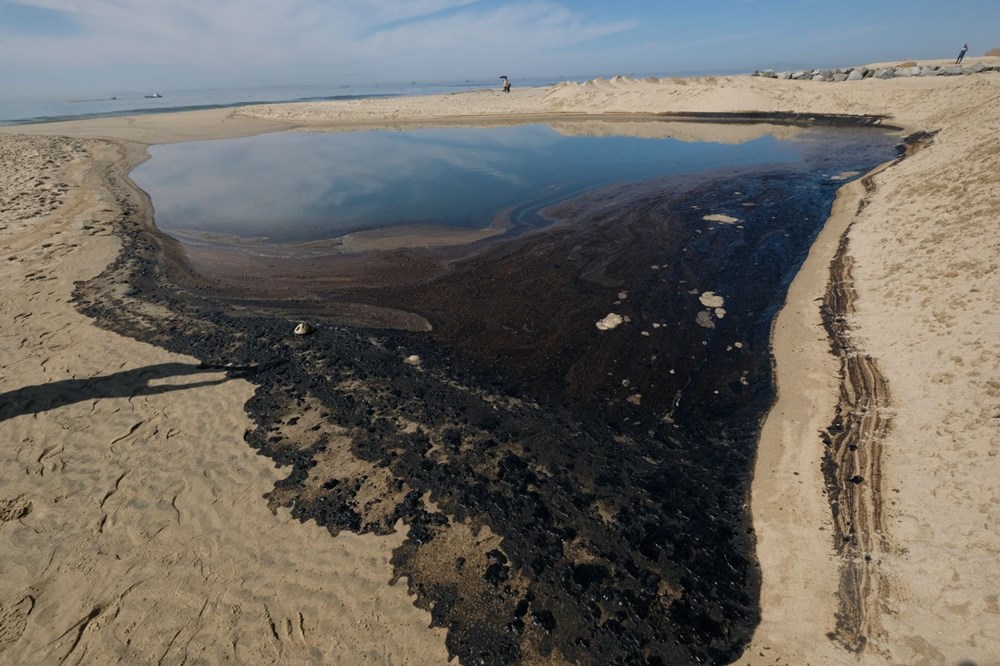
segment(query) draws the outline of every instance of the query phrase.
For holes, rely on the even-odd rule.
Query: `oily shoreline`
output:
[[[0,149],[19,170],[2,172],[5,217],[0,232],[5,292],[1,308],[14,319],[2,328],[0,354],[4,391],[0,404],[0,428],[5,440],[0,519],[4,557],[0,561],[0,651],[10,663],[135,660],[271,661],[329,655],[335,664],[417,653],[424,664],[447,660],[441,633],[427,629],[426,614],[413,606],[404,588],[387,586],[391,551],[398,538],[329,537],[319,529],[293,523],[286,513],[272,514],[258,499],[281,475],[260,462],[242,440],[247,421],[241,408],[252,392],[248,383],[199,366],[189,355],[172,354],[101,329],[71,305],[74,282],[90,280],[119,254],[120,245],[110,231],[120,212],[106,188],[108,171],[121,161],[121,147],[103,141],[23,136],[2,138]],[[340,654],[326,636],[352,636],[351,655]],[[364,613],[366,628],[351,619]]]
[[[339,531],[340,529],[373,530],[380,534],[391,528],[400,515],[407,517],[410,524],[410,540],[419,544],[422,538],[427,538],[427,531],[441,526],[441,520],[448,521],[438,512],[428,513],[419,500],[419,496],[414,496],[412,490],[399,498],[398,494],[403,488],[396,488],[394,483],[388,480],[374,490],[366,486],[353,488],[353,494],[348,495],[348,502],[336,502],[330,505],[331,493],[326,493],[327,497],[322,499],[322,503],[317,502],[309,503],[308,492],[296,496],[296,501],[292,501],[293,515],[297,515],[304,519],[310,517],[315,518],[328,526],[331,531]],[[450,509],[449,514],[458,517],[459,521],[451,532],[459,536],[449,537],[451,541],[467,533],[466,537],[450,547],[459,549],[456,561],[460,560],[469,562],[465,570],[476,573],[470,579],[466,575],[464,585],[473,587],[463,590],[459,597],[454,597],[455,591],[448,592],[453,588],[455,578],[462,582],[463,578],[458,571],[445,572],[443,579],[437,579],[433,572],[438,568],[424,569],[424,576],[421,578],[420,557],[410,556],[410,560],[416,560],[410,567],[417,566],[417,569],[405,570],[411,587],[416,583],[432,587],[424,596],[430,595],[435,600],[431,612],[444,613],[435,623],[443,623],[448,616],[448,605],[464,600],[459,609],[466,613],[471,610],[463,604],[475,602],[481,604],[489,600],[483,596],[489,593],[489,589],[481,590],[483,577],[499,577],[492,584],[496,585],[506,579],[511,568],[506,566],[506,555],[495,547],[484,553],[480,551],[487,546],[477,547],[477,533],[482,534],[485,528],[489,534],[489,528],[477,527],[463,527],[469,519],[462,519],[462,514],[471,506],[481,505],[482,499],[476,500],[478,492],[474,486],[466,489],[465,493],[473,493],[456,505],[453,500],[449,502],[447,495],[439,496],[431,495],[431,501],[436,504],[444,504]],[[551,608],[542,603],[540,609],[530,605],[533,600],[529,591],[523,598],[511,600],[514,606],[506,611],[516,625],[521,624],[522,628],[514,633],[525,631],[527,643],[519,648],[510,645],[508,640],[496,644],[497,637],[509,633],[511,629],[501,628],[482,635],[482,629],[472,635],[465,635],[460,631],[461,627],[454,627],[449,636],[450,648],[466,659],[475,658],[479,651],[489,648],[489,652],[498,663],[505,663],[515,659],[528,658],[524,651],[538,650],[545,654],[552,649],[551,639],[546,638],[557,622],[562,623],[570,622],[575,613],[569,615],[559,612],[559,608]],[[281,463],[293,465],[294,471],[286,484],[279,484],[271,500],[279,504],[289,502],[281,496],[285,485],[293,485],[305,475],[307,470],[317,466],[312,455],[333,449],[328,442],[321,443],[320,450],[311,450],[299,451],[293,446],[286,445],[278,446],[283,435],[275,435],[268,432],[277,428],[294,430],[300,427],[300,419],[305,421],[311,417],[315,420],[316,414],[308,414],[307,408],[304,415],[296,410],[296,416],[285,419],[266,428],[259,428],[250,441],[276,458]],[[391,381],[394,387],[402,387],[405,392],[408,383],[419,380],[419,375],[409,376],[399,376],[397,367],[407,371],[407,366],[400,362],[402,351],[392,354],[395,368],[389,367],[385,357],[379,357],[379,351],[367,345],[363,335],[354,338],[352,359],[364,359],[366,352],[370,357],[373,352],[379,358],[369,359],[365,362],[358,361],[363,366],[355,371],[362,375],[364,383],[371,385],[377,381],[378,369],[372,376],[373,366],[383,365],[382,372],[396,372]],[[145,266],[135,260],[144,251],[154,250],[138,234],[126,241],[126,251],[122,256],[129,256],[125,263],[131,264],[137,274],[151,273],[150,266]],[[636,583],[632,594],[639,593],[640,597],[631,599],[628,608],[640,607],[651,602],[642,600],[652,593],[655,600],[658,589],[661,593],[665,593],[674,586],[668,583],[655,584],[647,581],[644,585]],[[346,508],[346,504],[352,504],[359,491],[366,495],[375,494],[369,501],[376,501],[376,506],[363,513],[366,524],[360,526],[355,522],[359,518],[351,518],[354,512]],[[631,650],[635,648],[626,644],[618,646],[618,639],[606,634],[602,641],[604,645],[580,645],[577,649],[595,650],[607,654],[612,660],[617,649]],[[260,413],[272,413],[276,407],[282,407],[287,399],[286,390],[279,395],[271,396],[258,394],[258,403],[253,411]],[[531,428],[536,433],[528,437],[536,438],[542,435],[552,437],[554,432],[569,427],[575,431],[580,429],[581,425],[577,425],[579,418],[575,415],[570,421],[560,426],[559,420],[546,426]],[[450,428],[447,432],[439,433],[434,437],[441,437],[442,446],[454,447],[459,446],[463,435],[467,438],[476,435],[466,430]],[[555,534],[546,538],[547,530],[540,526],[541,531],[536,539],[535,545],[527,544],[544,554],[546,548],[556,547],[565,535],[561,537]],[[493,416],[488,414],[483,418],[487,418],[487,430],[477,437],[481,440],[485,439],[487,443],[504,432]],[[275,322],[259,322],[260,325],[272,327],[268,333],[272,339],[288,338],[285,320]],[[508,456],[501,461],[506,467],[516,465],[503,474],[508,475],[535,474],[529,469],[523,469],[518,466],[519,455]],[[196,341],[189,338],[181,343],[188,350],[206,347],[205,336],[209,335],[209,331],[203,329],[195,333]],[[532,504],[527,508],[516,511],[516,515],[524,515],[524,523],[531,523],[531,516],[540,512],[548,513],[544,503],[539,506],[536,501],[535,508],[531,509]],[[434,361],[433,350],[416,347],[418,341],[408,340],[406,351],[419,350],[426,365]],[[95,308],[106,307],[110,300],[103,294],[94,296],[82,295],[90,304],[87,309],[91,311]],[[377,405],[380,409],[391,410],[400,405],[409,410],[413,409],[411,397],[408,401],[405,396],[398,396],[388,405]],[[576,576],[583,582],[598,575],[597,581],[607,574],[601,574],[602,569],[598,567],[591,569],[584,567]],[[255,362],[260,366],[265,366],[269,359],[279,353],[272,349],[265,355],[269,358],[262,362],[258,359],[241,357],[235,362],[244,366],[253,366]],[[184,328],[175,322],[165,326],[161,325],[148,328],[145,336],[148,340],[150,331],[163,331],[162,337],[170,338],[170,328]],[[537,408],[531,409],[528,405],[529,413],[521,417],[529,421],[551,421],[550,417],[536,415],[530,412],[537,412]],[[660,647],[653,652],[668,655],[674,653],[673,659],[685,661],[689,658],[680,657],[681,652],[674,652],[668,647]],[[434,419],[424,415],[408,413],[404,415],[420,423],[433,423]],[[509,555],[513,556],[511,544],[505,544],[497,539],[490,539],[486,543],[495,546],[502,546]],[[353,335],[338,335],[337,349],[341,349],[351,342]],[[488,403],[492,403],[495,411],[497,401],[514,402],[518,401],[501,396],[488,397]],[[627,581],[632,577],[622,571],[616,578],[619,586],[624,585],[630,587]],[[470,405],[466,404],[462,409],[463,413],[482,408],[477,406],[481,400],[477,399]],[[211,319],[212,328],[223,326],[225,322],[223,317],[217,316]],[[327,389],[327,381],[321,385],[312,387],[312,393],[320,394]],[[515,404],[506,406],[508,410],[523,411],[526,407]],[[468,401],[469,397],[453,396],[452,401],[458,400],[460,405]],[[536,556],[536,566],[546,569],[546,559],[539,560]],[[351,414],[350,405],[340,405],[342,413]],[[551,545],[538,544],[537,540],[543,538],[549,540]],[[537,479],[533,481],[520,481],[519,484],[527,483],[532,484],[545,482]],[[460,479],[451,478],[449,485],[461,484]],[[179,304],[175,302],[170,304],[172,312],[176,312]],[[258,368],[254,373],[256,379],[260,380],[262,371]],[[121,310],[117,305],[110,309],[121,316]],[[467,382],[472,385],[482,384],[483,379]],[[417,389],[423,396],[429,389],[425,387]],[[340,483],[336,483],[325,490],[335,490]],[[360,387],[352,384],[352,393],[356,393]],[[384,438],[392,433],[381,432],[379,437]],[[571,504],[567,504],[561,511],[571,510]],[[302,439],[300,433],[298,437],[288,436],[290,440]],[[371,424],[371,414],[363,419]],[[519,554],[518,561],[523,562],[524,554]],[[310,423],[309,431],[319,424]],[[390,507],[380,509],[380,507],[388,502]],[[584,424],[583,428],[584,432],[591,429]],[[524,616],[531,608],[530,618]],[[133,296],[137,296],[142,291],[141,287]],[[324,481],[324,485],[329,485],[333,480]],[[496,503],[496,499],[485,498],[489,501]],[[347,363],[349,359],[341,359],[341,363]],[[448,420],[454,420],[456,415],[451,415]],[[589,448],[594,448],[597,442],[593,442]],[[387,426],[383,423],[380,428],[384,430]],[[473,520],[471,525],[475,526],[478,521]],[[440,536],[438,540],[450,540]],[[435,587],[443,588],[435,593]],[[358,437],[357,433],[351,433],[354,438]],[[529,494],[529,498],[535,496],[534,492]],[[484,473],[491,474],[486,467]],[[136,289],[135,282],[130,289]],[[512,507],[508,505],[507,510],[512,511]],[[319,335],[312,340],[320,340]],[[218,359],[218,363],[227,359]],[[462,418],[468,420],[468,414]],[[275,438],[279,439],[275,442],[270,442]],[[499,444],[508,444],[502,440]],[[453,455],[457,455],[459,451],[454,451]],[[374,403],[368,401],[369,407]],[[138,309],[141,313],[142,309],[141,305]],[[374,516],[369,513],[374,510]],[[615,632],[609,627],[609,632]],[[581,433],[575,435],[580,438]],[[517,618],[524,617],[524,621]],[[170,296],[165,299],[169,302]],[[588,439],[594,438],[592,434]],[[612,642],[607,644],[609,638]],[[714,649],[724,649],[720,647]]]
[[[290,339],[288,319],[255,316],[246,302],[236,318],[219,310],[213,297],[199,292],[194,278],[179,294],[167,286],[167,272],[187,271],[174,243],[150,240],[151,229],[136,231],[133,218],[144,210],[123,200],[119,228],[125,250],[106,274],[77,290],[82,310],[116,331],[199,356],[207,367],[234,366],[229,373],[249,377],[260,386],[248,410],[258,424],[247,441],[293,472],[270,493],[271,507],[288,506],[299,520],[315,520],[333,532],[388,533],[402,519],[410,534],[393,561],[438,626],[449,627],[449,650],[460,657],[507,664],[558,651],[569,659],[596,653],[613,660],[660,657],[672,662],[733,660],[755,624],[752,532],[744,510],[759,418],[769,399],[768,380],[747,368],[726,370],[733,400],[751,400],[715,426],[696,425],[710,414],[696,396],[681,410],[677,390],[650,391],[643,399],[631,388],[606,416],[572,406],[589,393],[607,394],[586,378],[568,403],[555,384],[537,387],[507,378],[494,366],[484,372],[412,336],[378,333],[378,344],[370,345],[372,333],[329,327],[305,340]],[[735,346],[768,368],[766,336],[772,310],[764,308],[756,331]],[[666,513],[652,524],[625,511],[625,505],[667,501],[662,510],[689,515],[671,528]],[[714,190],[704,188],[678,208],[710,209]],[[665,408],[673,400],[670,420],[650,420],[637,405],[644,399],[654,411]],[[620,607],[615,622],[587,627],[609,611],[594,595]],[[759,187],[783,187],[781,179],[754,185],[752,178],[736,182],[752,197]],[[550,233],[497,250],[500,256],[560,234]],[[494,610],[472,623],[467,618],[472,601]],[[694,380],[678,358],[675,363],[681,385]],[[556,470],[577,480],[568,486],[551,483]],[[724,552],[728,570],[703,568]],[[716,223],[711,234],[729,238],[735,231]],[[110,295],[125,282],[128,305]],[[580,552],[563,565],[567,540]],[[492,535],[490,551],[476,539],[483,530]],[[448,552],[463,564],[446,574]],[[729,321],[739,321],[742,306],[730,305]],[[689,234],[699,253],[713,246]],[[717,471],[700,471],[707,459],[716,459]],[[527,502],[504,488],[529,490]],[[677,201],[653,198],[657,206],[671,208]],[[702,378],[702,393],[720,392]],[[415,367],[400,360],[415,355],[422,359]],[[612,220],[602,220],[597,228],[621,227]],[[674,480],[667,486],[653,479],[662,475]],[[357,468],[354,475],[342,476],[344,466]],[[644,240],[628,248],[657,245]],[[622,430],[620,418],[635,422]],[[714,426],[728,435],[711,435]],[[698,370],[712,375],[700,360]]]
[[[989,441],[992,414],[981,397],[995,395],[996,366],[981,344],[997,329],[988,281],[997,269],[984,249],[995,246],[996,232],[989,213],[990,185],[996,183],[997,76],[847,82],[833,91],[817,83],[732,77],[644,82],[622,79],[559,86],[537,94],[519,89],[509,96],[462,95],[461,102],[474,112],[482,106],[599,111],[743,109],[889,113],[905,128],[942,129],[935,146],[875,177],[878,190],[851,230],[855,282],[860,297],[850,323],[861,347],[878,358],[893,387],[896,418],[883,446],[883,476],[891,493],[886,517],[896,546],[880,567],[893,582],[889,602],[880,609],[884,632],[870,638],[865,658],[881,664],[990,659],[997,646],[989,621],[995,605],[996,560],[986,540],[995,525],[990,497],[996,467]],[[123,560],[86,556],[107,577],[109,593],[156,590],[157,560],[136,543],[121,549],[129,515],[112,510],[124,500],[145,506],[141,522],[177,539],[233,544],[233,530],[191,531],[191,516],[223,514],[224,503],[192,504],[181,495],[176,507],[160,511],[157,500],[135,483],[152,470],[120,455],[134,439],[154,461],[165,446],[183,453],[159,464],[167,470],[204,457],[189,445],[190,432],[228,443],[211,388],[192,388],[164,395],[101,400],[82,412],[73,406],[4,421],[0,427],[30,452],[33,433],[57,448],[33,451],[50,472],[61,459],[71,461],[36,487],[12,476],[8,489],[32,505],[28,517],[0,526],[18,537],[6,550],[17,566],[48,563],[46,544],[60,544],[56,577],[5,576],[0,592],[0,621],[28,617],[6,654],[63,654],[66,632],[77,618],[99,613],[75,642],[90,655],[120,655],[119,632],[129,634],[148,603],[135,593],[117,602],[66,575],[77,565],[75,542],[117,547]],[[764,579],[764,619],[743,661],[782,657],[796,663],[838,663],[851,658],[823,635],[834,628],[836,581],[825,580],[839,566],[823,527],[830,522],[819,467],[823,447],[814,434],[829,425],[812,412],[833,414],[834,374],[814,299],[821,297],[829,275],[806,265],[794,285],[776,331],[776,354],[800,354],[799,367],[779,361],[780,401],[766,424],[773,431],[760,452],[752,502]],[[16,327],[3,333],[30,353],[0,354],[11,384],[44,382],[51,371],[97,376],[101,359],[115,359],[124,367],[140,366],[158,357],[180,358],[94,329],[57,299],[62,275],[80,275],[80,251],[65,242],[76,238],[92,262],[107,260],[104,215],[62,207],[54,241],[32,240],[54,228],[43,218],[37,232],[9,244],[19,259],[3,264],[15,307],[47,313],[45,318],[19,316]],[[211,598],[204,617],[175,595],[158,595],[158,606],[177,610],[132,635],[130,654],[223,655],[299,654],[309,648],[345,660],[345,638],[360,661],[385,660],[389,652],[422,662],[425,648],[409,649],[432,635],[394,632],[404,607],[364,615],[365,626],[382,627],[376,651],[363,629],[303,606],[306,621],[290,612],[298,643],[284,641],[287,600],[302,599],[300,587],[272,591],[266,608],[251,612],[244,593],[243,620],[237,627],[214,622],[230,612]],[[96,505],[108,490],[82,483],[79,456],[128,432],[128,415],[152,418],[136,432],[111,448],[130,475],[108,503],[119,527],[90,535],[88,518],[52,531],[46,521],[68,511],[87,517],[89,491]],[[218,113],[137,119],[127,127],[104,123],[31,127],[33,132],[129,138],[145,142],[204,138],[248,126]],[[368,117],[439,107],[404,98],[386,110],[384,104],[304,105],[311,118],[348,113]],[[358,560],[347,556],[308,578],[328,588],[322,596],[341,608],[353,607],[346,578],[329,587],[330,572],[349,570]],[[237,579],[227,586],[227,562],[200,555],[221,577],[218,582],[191,580],[186,587],[194,593],[247,588]],[[284,525],[281,536],[257,536],[262,555],[299,538],[304,526]],[[314,542],[307,550],[317,555],[363,539],[346,535]],[[276,110],[281,123],[253,121],[252,132],[287,127],[299,111]],[[66,417],[79,419],[85,430],[61,451]],[[236,518],[241,529],[268,524],[249,507]],[[180,547],[161,540],[158,551],[176,563]],[[52,253],[64,257],[58,270],[44,261]],[[85,491],[65,500],[65,482]],[[30,590],[35,612],[17,601]],[[202,473],[194,471],[188,489],[197,491]],[[213,422],[210,428],[191,416],[203,413]],[[287,573],[281,580],[292,586],[300,579]],[[224,394],[246,385],[232,380]],[[318,633],[317,618],[333,629]],[[23,262],[39,261],[33,273]]]

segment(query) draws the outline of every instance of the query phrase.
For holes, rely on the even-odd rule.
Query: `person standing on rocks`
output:
[[[968,48],[968,44],[966,42],[963,46],[956,60],[956,64],[960,64],[964,58],[967,52]]]

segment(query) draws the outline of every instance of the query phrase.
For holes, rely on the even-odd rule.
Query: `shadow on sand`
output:
[[[0,421],[27,414],[36,414],[79,402],[109,398],[130,397],[153,395],[174,391],[221,384],[233,378],[230,373],[226,377],[204,381],[181,383],[161,383],[150,385],[152,381],[207,372],[218,372],[221,367],[179,363],[163,363],[90,378],[61,380],[17,389],[0,394]]]

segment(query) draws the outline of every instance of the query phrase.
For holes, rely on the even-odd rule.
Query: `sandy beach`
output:
[[[1000,72],[968,75],[827,83],[741,76],[635,80],[622,77],[534,89],[260,106],[0,128],[0,279],[4,283],[0,337],[0,583],[0,661],[7,663],[187,662],[440,664],[448,662],[444,629],[430,628],[431,613],[415,606],[403,580],[391,585],[393,551],[406,536],[336,535],[270,508],[263,498],[284,475],[243,441],[252,425],[243,408],[255,389],[251,382],[97,327],[73,307],[74,284],[100,274],[122,247],[110,230],[130,200],[148,217],[150,204],[121,179],[151,145],[290,130],[319,131],[547,122],[573,133],[585,118],[591,132],[701,139],[698,123],[677,122],[664,131],[659,114],[705,113],[832,114],[882,116],[904,136],[928,132],[907,156],[841,188],[831,217],[794,282],[772,332],[779,397],[763,426],[750,502],[762,575],[761,622],[740,664],[989,664],[1000,659],[1000,456],[1000,360],[995,350],[1000,321]],[[724,140],[739,142],[758,136],[752,126],[734,125]],[[839,476],[823,463],[837,448]],[[1000,57],[966,60],[998,65]],[[488,544],[490,533],[468,536]]]

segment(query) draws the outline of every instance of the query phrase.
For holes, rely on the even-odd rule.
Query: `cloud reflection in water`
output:
[[[297,242],[336,237],[355,230],[407,224],[438,224],[476,229],[488,226],[498,211],[531,201],[552,201],[560,195],[604,184],[730,166],[799,161],[797,142],[781,142],[767,136],[737,146],[621,136],[564,136],[541,124],[483,129],[460,128],[332,133],[281,133],[239,139],[155,146],[150,149],[152,158],[133,172],[133,180],[152,196],[158,226],[167,232],[184,230]]]

